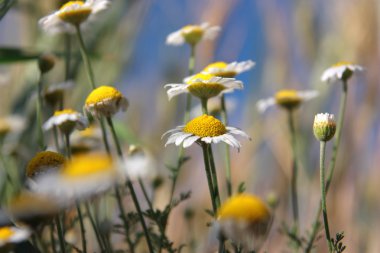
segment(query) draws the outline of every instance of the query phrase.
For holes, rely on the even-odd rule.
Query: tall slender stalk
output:
[[[330,236],[328,221],[327,213],[326,200],[325,176],[325,163],[324,165],[325,157],[326,142],[321,140],[320,144],[320,178],[321,198],[322,210],[324,225],[326,238],[329,250],[330,253],[332,253],[331,237]]]
[[[36,107],[36,114],[37,124],[37,128],[38,134],[37,132],[38,143],[41,151],[45,149],[45,144],[42,126],[42,120],[43,122],[42,115],[42,108],[43,100],[42,95],[43,83],[43,75],[41,71],[38,83],[38,87],[37,89],[38,95]]]
[[[230,152],[230,148],[228,144],[225,144],[225,169],[226,181],[227,193],[229,197],[232,195],[232,184],[231,169]],[[228,125],[228,119],[225,100],[225,96],[226,95],[222,94],[221,99],[221,116],[222,122],[224,125]]]
[[[170,195],[170,202],[171,204],[174,196],[174,192],[176,185],[179,173],[180,168],[183,162],[184,154],[184,147],[180,146],[178,155],[177,164],[174,170],[175,172],[172,179],[172,183]],[[188,72],[189,76],[190,76],[194,74],[195,66],[195,45],[191,45],[190,51],[191,49],[188,65]],[[188,93],[186,97],[186,105],[183,120],[183,124],[185,124],[189,121],[190,117],[190,113],[192,101],[192,97],[190,93]]]
[[[297,182],[298,168],[297,161],[296,140],[296,132],[294,122],[293,114],[293,110],[289,108],[288,113],[288,121],[289,129],[291,137],[292,157],[292,165],[291,186],[291,192],[292,210],[294,223],[294,227],[296,231],[297,234],[299,230],[299,220],[298,203]]]
[[[59,215],[58,214],[55,218],[55,222],[56,224],[57,230],[59,241],[59,242],[61,253],[65,253],[66,252],[65,245],[64,233],[61,222]]]
[[[332,154],[330,161],[329,168],[329,173],[327,178],[325,187],[326,189],[326,195],[329,190],[334,172],[340,142],[342,134],[342,129],[343,125],[347,101],[348,89],[347,81],[343,79],[342,84],[342,95],[340,103],[339,112],[339,116],[337,125],[336,136],[333,143]],[[311,252],[312,248],[320,227],[319,219],[322,211],[322,204],[320,201],[319,207],[312,226],[312,231],[308,240],[307,246],[304,252],[307,253]]]
[[[106,251],[107,252],[111,252],[113,251],[107,250],[105,250],[106,246],[104,245],[106,244],[102,239],[102,237],[99,231],[98,226],[91,212],[90,206],[86,201],[85,205],[85,209],[88,217],[89,217],[91,225],[92,225],[94,232],[98,242],[100,248],[102,252]]]
[[[126,184],[130,192],[133,201],[137,211],[141,224],[143,228],[144,234],[145,235],[149,250],[150,253],[154,252],[153,244],[152,244],[148,229],[144,219],[142,211],[139,203],[132,183],[129,178],[130,177],[127,177]],[[119,158],[123,161],[124,161],[124,157],[119,140],[118,139],[111,117],[107,117],[106,119],[111,131],[117,151]]]
[[[215,199],[217,209],[219,208],[221,204],[219,192],[218,185],[217,174],[214,159],[213,155],[212,148],[211,144],[206,145],[208,146],[207,148],[209,160],[211,173],[212,177],[213,185],[214,189]]]
[[[214,217],[216,217],[217,211],[216,196],[214,190],[214,186],[212,178],[211,170],[209,160],[208,145],[210,145],[206,143],[202,143],[202,147],[204,162],[205,170],[208,184],[211,200],[213,211]]]

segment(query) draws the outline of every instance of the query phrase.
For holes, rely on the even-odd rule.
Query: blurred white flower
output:
[[[174,32],[169,34],[166,39],[166,44],[171,45],[178,46],[184,44],[185,42],[191,45],[196,45],[199,41],[204,40],[213,40],[218,34],[220,30],[220,26],[211,26],[207,23],[203,23],[200,25],[189,25],[185,26],[178,30]]]
[[[277,104],[278,105],[284,108],[289,109],[293,109],[297,107],[302,103],[318,96],[319,92],[315,90],[298,91],[296,90],[280,90],[272,97],[265,99],[263,99],[259,100],[256,104],[258,109],[262,114],[269,107],[270,107]]]
[[[124,167],[127,177],[133,181],[140,179],[148,179],[153,180],[157,174],[157,169],[155,161],[152,155],[145,149],[131,145],[128,154],[125,159],[123,168]]]
[[[29,229],[21,227],[10,226],[6,226],[4,227],[0,227],[0,247],[2,247],[8,244],[17,243],[24,241],[28,239],[31,233]]]
[[[324,71],[322,75],[321,80],[325,82],[334,82],[338,80],[347,80],[354,74],[358,72],[362,72],[364,69],[362,66],[354,64],[350,62],[339,62]]]
[[[86,28],[97,16],[100,12],[108,8],[111,2],[110,0],[88,0],[84,2],[82,1],[70,1],[65,4],[58,10],[49,15],[42,18],[38,22],[40,27],[47,32],[52,33],[75,33],[75,26],[80,26]]]
[[[44,130],[49,130],[53,128],[53,127],[57,127],[65,134],[69,134],[75,129],[82,130],[86,128],[88,124],[88,122],[86,118],[80,113],[71,109],[65,109],[63,110],[55,111],[53,116],[48,119],[47,122],[45,122],[43,126]]]

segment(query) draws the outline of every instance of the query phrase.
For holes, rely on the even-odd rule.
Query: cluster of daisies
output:
[[[147,170],[155,165],[151,158],[142,148],[131,146],[126,159],[116,159],[109,153],[101,152],[102,139],[107,145],[104,121],[107,121],[114,135],[112,118],[117,112],[126,110],[129,102],[120,91],[111,86],[94,87],[84,102],[84,114],[63,106],[63,97],[66,91],[74,88],[73,81],[67,80],[63,83],[47,88],[44,92],[45,102],[55,109],[53,115],[42,124],[43,131],[51,131],[55,137],[60,136],[64,139],[65,148],[60,147],[60,138],[55,139],[56,149],[39,151],[29,162],[26,169],[27,187],[9,202],[7,211],[12,221],[21,225],[15,226],[4,226],[0,228],[0,248],[25,240],[42,224],[48,224],[64,210],[95,197],[128,180],[137,180],[155,173]],[[225,95],[234,91],[243,89],[243,83],[234,77],[253,68],[255,63],[250,60],[239,62],[213,62],[198,73],[185,78],[182,83],[173,83],[165,85],[169,99],[184,93],[199,99],[201,103],[202,113],[189,120],[182,125],[166,132],[162,137],[167,137],[166,145],[173,144],[187,148],[194,144],[211,149],[211,144],[223,143],[239,150],[241,145],[236,135],[247,139],[251,138],[240,129],[226,125],[228,121],[219,119],[210,114],[209,100],[218,100],[225,108]],[[250,251],[259,250],[269,230],[273,218],[270,209],[258,196],[246,193],[233,195],[221,204],[217,203],[215,216],[218,238],[222,241],[229,240]],[[85,1],[69,1],[58,10],[40,20],[39,25],[45,31],[51,33],[76,33],[81,41],[81,30],[85,30],[98,14],[111,4],[111,0],[89,0]],[[221,28],[204,23],[200,25],[188,25],[169,35],[166,44],[178,46],[187,43],[193,50],[200,41],[215,39]],[[303,102],[318,96],[318,92],[314,91],[280,90],[274,97],[260,101],[256,104],[261,112],[276,104],[289,110],[295,109]],[[349,63],[340,63],[325,71],[321,80],[330,82],[346,81],[356,72],[362,71],[362,67]],[[315,125],[333,124],[333,115],[317,115]],[[49,57],[45,57],[39,64],[42,74],[49,71],[54,65]],[[0,122],[1,137],[7,135],[11,128],[5,120]],[[204,162],[210,166],[213,159]],[[328,135],[324,132],[315,135],[325,134],[326,139]],[[94,122],[101,126],[95,126]]]

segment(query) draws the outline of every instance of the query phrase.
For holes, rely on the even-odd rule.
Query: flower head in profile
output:
[[[118,172],[113,161],[109,155],[101,153],[90,153],[88,154],[82,154],[73,156],[71,160],[66,163],[63,168],[56,173],[39,177],[35,184],[33,184],[33,190],[42,194],[58,198],[67,203],[70,203],[75,200],[87,198],[107,190],[116,183]]]
[[[265,239],[270,227],[272,220],[271,214],[268,208],[261,199],[254,195],[248,194],[239,194],[230,198],[222,204],[218,212],[218,217],[217,221],[219,229],[219,233],[231,240],[235,243],[242,246],[247,252],[256,251],[260,248]]]
[[[88,153],[92,151],[100,150],[102,146],[102,134],[101,130],[97,125],[93,124],[84,130],[80,131],[75,131],[71,136],[71,150],[73,154]]]
[[[115,88],[110,86],[100,86],[92,91],[88,96],[85,102],[85,110],[89,112],[93,115],[98,116],[110,117],[117,113],[120,110],[125,111],[129,105],[128,100],[124,97],[122,93]]]
[[[66,161],[65,157],[61,154],[56,152],[48,151],[43,151],[38,153],[28,162],[26,170],[26,175],[28,178],[32,178],[32,179],[44,174],[57,171],[63,166]]]
[[[231,63],[221,62],[215,62],[205,67],[202,71],[202,73],[209,74],[216,76],[228,78],[233,78],[237,75],[241,73],[249,70],[255,66],[254,62],[250,60],[247,61],[237,62],[236,61]]]
[[[171,45],[178,46],[184,44],[185,42],[193,46],[197,44],[199,41],[204,40],[213,40],[218,34],[220,30],[220,26],[211,26],[207,23],[203,23],[200,25],[189,25],[185,26],[178,30],[168,35],[166,39],[166,44]]]
[[[49,130],[53,128],[53,127],[57,127],[65,134],[69,134],[75,129],[82,130],[86,128],[88,124],[88,122],[86,118],[80,113],[71,109],[66,109],[62,110],[54,111],[54,115],[50,118],[48,120],[43,126],[44,130]]]
[[[286,109],[294,109],[304,102],[316,97],[319,95],[319,92],[315,90],[298,91],[296,90],[280,90],[272,97],[265,99],[259,100],[257,103],[258,111],[263,112],[269,107],[274,105],[278,105]]]
[[[74,82],[71,80],[68,81],[54,84],[49,86],[44,92],[44,97],[47,103],[48,103],[53,107],[61,102],[63,99],[65,91],[69,90],[70,89],[74,86]]]
[[[0,227],[0,248],[1,248],[9,244],[18,243],[24,241],[28,239],[31,233],[32,232],[28,229],[22,227],[8,226],[3,226],[5,227]]]
[[[58,10],[49,15],[44,17],[39,20],[39,24],[42,29],[48,32],[54,33],[69,32],[71,33],[75,31],[74,26],[86,26],[102,11],[108,8],[111,2],[110,0],[88,0],[84,2],[82,1],[70,1],[65,4]]]
[[[315,136],[319,141],[323,141],[325,142],[331,140],[335,134],[336,128],[336,123],[333,114],[325,113],[320,113],[316,115],[315,116],[315,117],[313,125],[313,131]]]
[[[358,72],[362,72],[364,70],[362,66],[354,64],[350,62],[339,62],[324,71],[322,75],[321,80],[325,82],[334,82],[338,80],[347,81],[354,74]]]
[[[54,216],[58,214],[62,207],[62,202],[60,202],[59,198],[51,198],[47,196],[35,192],[23,191],[20,194],[11,199],[9,205],[8,203],[7,211],[13,220],[19,222],[26,224],[31,227],[35,228],[41,225],[51,221]]]
[[[251,138],[248,135],[239,129],[233,127],[225,126],[221,121],[217,119],[212,116],[204,114],[204,115],[198,117],[191,120],[184,126],[179,126],[176,128],[168,131],[164,133],[163,137],[168,134],[170,135],[165,145],[166,146],[173,143],[178,146],[182,144],[184,148],[191,146],[194,142],[200,143],[202,142],[211,144],[212,143],[218,143],[222,141],[231,146],[239,150],[241,146],[240,142],[232,135],[239,135],[249,139]]]
[[[169,100],[175,96],[184,93],[190,93],[195,96],[202,99],[206,99],[220,95],[218,94],[229,92],[235,89],[243,89],[243,83],[233,78],[227,78],[219,77],[209,74],[200,73],[184,79],[185,84],[168,84],[163,87],[168,88],[167,92]]]

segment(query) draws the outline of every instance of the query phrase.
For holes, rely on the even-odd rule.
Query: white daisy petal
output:
[[[347,78],[351,77],[351,75],[364,70],[362,66],[353,64],[349,62],[340,62],[336,64],[329,68],[324,71],[320,79],[324,82],[334,82],[338,80],[342,80],[343,78]],[[352,73],[348,73],[347,77],[343,77],[347,70],[349,72],[351,71]]]
[[[276,103],[275,99],[272,96],[271,98],[263,99],[259,100],[256,104],[257,107],[260,113],[262,113],[266,111],[268,107],[275,105]]]
[[[188,137],[192,136],[194,134],[188,133],[183,133],[183,134],[177,137],[175,141],[175,145],[178,146]]]
[[[191,136],[184,140],[183,144],[183,148],[186,148],[190,146],[196,141],[199,139],[199,136]]]

